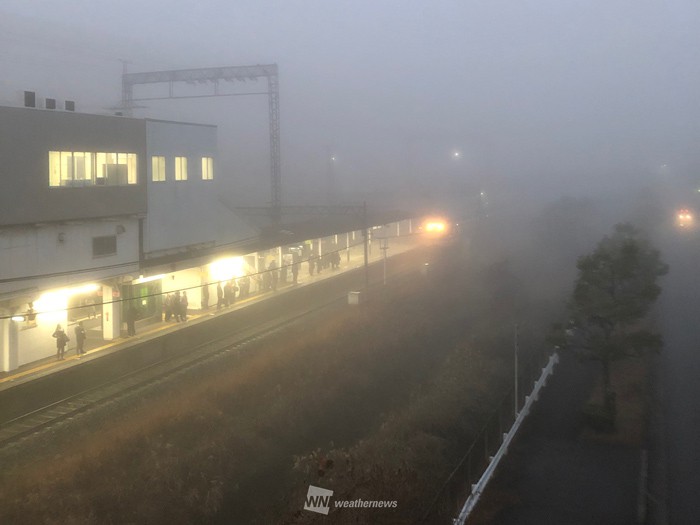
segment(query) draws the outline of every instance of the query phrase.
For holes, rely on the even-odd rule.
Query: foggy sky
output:
[[[278,63],[280,70],[283,187],[285,196],[295,201],[314,200],[322,189],[328,148],[337,156],[335,172],[341,188],[355,193],[387,191],[429,192],[428,177],[438,180],[455,178],[482,186],[495,195],[589,193],[642,185],[665,176],[691,180],[698,171],[700,60],[700,3],[695,0],[613,0],[409,1],[354,0],[350,1],[180,0],[2,0],[0,7],[0,104],[18,104],[20,91],[33,88],[42,96],[76,99],[79,110],[106,113],[120,101],[121,59],[131,72],[216,66]],[[155,102],[134,115],[217,124],[222,162],[238,196],[252,195],[264,202],[269,186],[267,102],[263,97],[238,97],[187,102]]]

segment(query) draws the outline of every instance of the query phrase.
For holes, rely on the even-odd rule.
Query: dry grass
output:
[[[375,433],[347,448],[318,449],[305,456],[296,458],[295,467],[298,478],[298,489],[290,501],[283,523],[305,524],[319,521],[314,514],[297,512],[309,484],[332,488],[337,499],[396,500],[399,508],[389,510],[365,509],[334,510],[330,516],[333,523],[412,523],[427,511],[431,501],[464,450],[464,445],[472,441],[489,413],[496,407],[505,384],[509,379],[502,362],[483,349],[476,351],[463,344],[457,346],[436,371],[430,386],[415,395],[407,406],[389,416]]]
[[[583,438],[600,442],[623,444],[633,446],[641,446],[646,435],[649,412],[650,386],[650,376],[651,356],[615,361],[611,369],[611,383],[616,393],[616,404],[617,408],[616,429],[614,433],[598,433],[589,428],[584,429]],[[598,380],[590,396],[590,402],[601,402],[603,389],[602,380]]]
[[[204,376],[187,377],[165,391],[76,432],[73,443],[47,442],[37,456],[0,473],[0,523],[212,523],[234,515],[238,522],[270,523],[300,506],[295,497],[306,473],[304,466],[320,460],[309,451],[324,450],[344,465],[343,491],[355,495],[376,493],[379,487],[392,487],[387,499],[400,499],[405,516],[420,511],[453,464],[484,413],[489,412],[502,370],[509,368],[508,352],[494,346],[518,302],[517,291],[498,289],[497,296],[488,291],[494,279],[502,282],[502,269],[494,274],[467,273],[456,260],[441,270],[437,264],[432,280],[416,280],[359,309],[346,309],[328,316],[314,328],[298,327],[279,333],[260,346]],[[292,470],[295,455],[298,469]]]

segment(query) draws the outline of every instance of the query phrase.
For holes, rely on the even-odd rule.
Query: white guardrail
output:
[[[471,493],[454,522],[455,525],[465,525],[468,518],[478,502],[482,493],[493,476],[500,461],[506,454],[509,446],[534,403],[538,398],[540,390],[546,385],[546,381],[549,375],[553,374],[554,365],[559,362],[559,355],[555,352],[549,359],[548,363],[542,370],[541,375],[534,385],[534,387],[530,395],[526,396],[524,405],[518,414],[510,430],[503,435],[503,441],[495,456],[492,456],[488,465],[478,482],[472,485]]]

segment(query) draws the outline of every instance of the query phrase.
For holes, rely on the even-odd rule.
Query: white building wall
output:
[[[189,124],[147,120],[148,214],[145,224],[144,251],[147,257],[177,253],[187,247],[197,248],[218,246],[255,236],[256,232],[223,204],[232,196],[221,194],[223,185],[218,182],[228,175],[218,170],[217,157],[217,127]],[[164,156],[166,161],[166,180],[162,182],[153,182],[152,156]],[[188,160],[188,181],[175,181],[175,156],[185,156]],[[213,157],[214,161],[213,180],[202,180],[201,162],[203,156]]]
[[[138,271],[138,218],[125,218],[112,221],[99,220],[73,224],[49,224],[38,226],[0,229],[0,299],[21,293],[35,293],[42,289],[53,288],[92,281]],[[114,255],[93,257],[93,237],[116,235],[117,251]],[[33,276],[45,276],[41,278],[26,278]]]
[[[199,266],[191,269],[176,272],[166,275],[162,280],[162,293],[171,293],[177,290],[186,292],[188,300],[188,310],[197,310],[201,308],[201,286],[207,276]]]

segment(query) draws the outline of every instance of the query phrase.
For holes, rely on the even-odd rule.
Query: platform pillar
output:
[[[119,293],[113,293],[119,289],[111,286],[102,285],[103,308],[102,323],[103,339],[108,340],[112,340],[121,336],[121,301],[113,302],[113,296]]]
[[[19,363],[18,334],[18,327],[17,322],[7,319],[0,319],[0,372],[8,372],[17,368]]]

